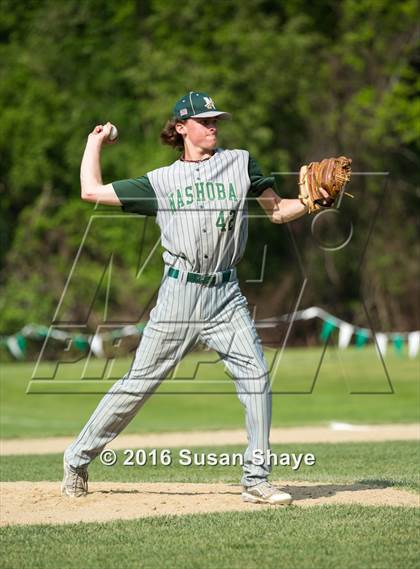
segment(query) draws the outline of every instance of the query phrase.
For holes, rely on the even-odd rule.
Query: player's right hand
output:
[[[96,125],[92,132],[90,133],[88,138],[96,141],[102,144],[115,144],[117,141],[117,139],[112,141],[109,140],[109,136],[111,129],[112,125],[109,121],[103,125]]]

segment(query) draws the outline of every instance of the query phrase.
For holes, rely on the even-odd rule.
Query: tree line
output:
[[[308,216],[286,226],[271,226],[251,202],[248,250],[239,268],[243,288],[261,318],[289,312],[301,290],[303,306],[320,305],[361,326],[370,322],[383,331],[418,329],[419,304],[417,263],[418,251],[420,104],[418,3],[414,0],[319,0],[310,3],[300,0],[202,2],[193,0],[177,3],[154,0],[23,1],[0,0],[0,83],[1,303],[0,334],[11,334],[30,321],[49,326],[61,300],[59,320],[101,323],[107,303],[107,317],[122,322],[146,317],[159,284],[162,267],[159,248],[139,280],[134,277],[159,236],[154,220],[116,219],[114,208],[100,207],[103,216],[92,221],[93,205],[80,201],[79,166],[87,134],[95,124],[109,120],[120,127],[120,143],[104,150],[102,162],[104,182],[139,176],[178,157],[173,150],[159,144],[159,134],[177,98],[190,89],[211,93],[219,107],[230,111],[234,118],[221,127],[221,146],[248,149],[266,173],[275,172],[277,192],[286,197],[297,196],[296,172],[303,163],[342,154],[352,157],[355,174],[348,190],[356,197],[343,199],[338,220],[314,224]],[[62,293],[87,227],[89,232],[78,267],[64,299]],[[333,251],[318,244],[336,240],[351,226],[353,233],[348,246]],[[263,256],[265,273],[260,280]]]

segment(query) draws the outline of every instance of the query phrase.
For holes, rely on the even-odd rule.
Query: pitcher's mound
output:
[[[1,482],[1,525],[30,524],[62,524],[80,522],[101,522],[119,519],[133,519],[154,516],[177,515],[232,511],[258,511],[262,509],[282,506],[257,505],[243,502],[241,496],[242,486],[218,483],[206,484],[178,483],[151,483],[91,482],[88,497],[74,499],[61,496],[59,482],[20,482]],[[338,484],[299,482],[283,482],[276,484],[293,495],[295,506],[309,506],[327,504],[360,504],[364,505],[419,506],[419,496],[409,492],[389,487],[377,487],[364,484]]]

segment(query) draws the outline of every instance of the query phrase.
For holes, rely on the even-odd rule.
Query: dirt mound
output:
[[[102,522],[120,519],[126,520],[154,516],[179,515],[199,513],[234,511],[255,511],[276,506],[256,505],[243,502],[241,498],[241,486],[220,483],[208,484],[176,483],[91,483],[88,497],[71,499],[60,496],[59,482],[6,482],[0,484],[1,494],[1,525],[54,524],[63,524],[79,522]],[[296,482],[283,482],[277,484],[293,495],[295,505],[304,507],[328,504],[352,504],[418,507],[420,497],[412,493],[390,487],[374,487],[362,484],[339,484]]]

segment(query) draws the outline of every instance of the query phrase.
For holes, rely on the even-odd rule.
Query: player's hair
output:
[[[182,135],[176,131],[175,125],[180,121],[176,118],[170,118],[166,123],[164,128],[160,134],[160,139],[163,144],[166,144],[176,149],[180,150],[184,150],[184,143]]]

